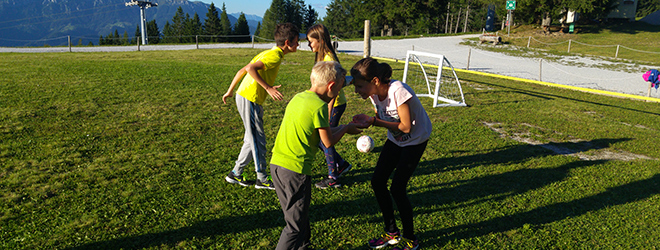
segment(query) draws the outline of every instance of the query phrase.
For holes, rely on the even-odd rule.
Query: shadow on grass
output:
[[[653,195],[660,194],[660,175],[655,175],[651,178],[611,188],[604,192],[594,195],[576,200],[556,203],[524,212],[483,221],[441,229],[422,232],[420,235],[430,245],[441,246],[450,241],[462,239],[467,239],[486,235],[494,233],[500,233],[519,228],[529,225],[536,226],[562,220],[571,217],[579,216],[591,212],[596,211],[614,206],[635,202],[646,199]],[[593,164],[587,162],[584,164]]]
[[[546,100],[551,100],[555,98],[569,100],[577,102],[604,106],[626,110],[631,111],[652,115],[660,116],[660,112],[657,112],[645,110],[641,110],[624,107],[592,101],[580,99],[570,98],[570,97],[541,92],[530,90],[525,90],[492,83],[492,82],[481,81],[477,80],[469,79],[471,81],[477,83],[511,90],[511,92],[534,97]],[[499,103],[489,103],[484,105],[489,105],[498,104]],[[502,103],[511,102],[517,102],[510,100]],[[488,92],[494,92],[493,90]]]

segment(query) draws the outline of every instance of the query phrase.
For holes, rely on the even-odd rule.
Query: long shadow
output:
[[[609,147],[609,145],[617,143],[632,140],[629,138],[620,138],[616,139],[598,139],[590,141],[576,142],[550,143],[539,145],[518,145],[496,149],[486,153],[480,154],[457,157],[441,158],[420,163],[414,175],[419,175],[434,174],[443,171],[449,171],[459,169],[468,169],[483,165],[514,164],[526,161],[530,159],[554,155],[558,155],[555,152],[547,149],[548,147],[561,148],[569,150],[573,153],[583,152],[595,149],[601,149]]]
[[[68,248],[72,250],[95,249],[133,249],[156,248],[167,246],[176,248],[178,243],[195,238],[204,238],[225,235],[232,235],[238,233],[255,230],[276,228],[279,230],[285,226],[282,211],[278,209],[253,214],[229,216],[221,218],[199,222],[191,226],[165,231],[125,237],[109,240],[94,242],[74,247]],[[335,218],[361,216],[359,217],[376,218],[380,213],[380,211],[375,203],[375,199],[370,195],[366,195],[362,197],[356,197],[338,202],[328,203],[321,205],[312,205],[310,209],[310,221],[323,221]],[[271,240],[277,242],[277,237]],[[319,198],[313,196],[312,199]],[[371,204],[366,206],[363,204]]]
[[[530,211],[496,218],[485,221],[435,230],[422,232],[422,238],[441,246],[450,241],[460,239],[465,239],[487,235],[493,233],[504,232],[528,225],[541,225],[565,219],[569,217],[579,216],[591,212],[596,211],[610,207],[639,201],[660,193],[660,174],[656,174],[651,178],[611,188],[604,192],[594,195],[576,200],[557,203],[534,209]]]
[[[553,98],[569,100],[577,102],[586,103],[596,105],[604,106],[626,110],[647,114],[653,115],[660,116],[660,112],[653,112],[645,110],[641,110],[629,108],[602,103],[580,99],[577,99],[559,95],[529,90],[524,90],[517,88],[500,85],[489,82],[483,81],[473,80],[469,80],[476,83],[493,86],[514,91],[514,93],[518,93],[535,97],[547,100],[551,100]]]

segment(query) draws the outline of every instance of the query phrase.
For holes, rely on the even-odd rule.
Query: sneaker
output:
[[[401,237],[400,238],[400,234],[398,231],[394,233],[389,233],[387,232],[382,234],[380,237],[369,240],[368,245],[372,248],[376,249],[388,246],[389,245],[394,245],[398,243]]]
[[[330,177],[327,177],[327,178],[315,184],[316,187],[321,189],[325,189],[329,187],[333,188],[337,188],[341,187],[341,185],[338,180],[336,180]]]
[[[345,163],[345,164],[338,169],[338,177],[340,177],[345,173],[349,171],[352,167],[352,165],[346,162]]]
[[[234,171],[230,171],[230,172],[225,178],[226,181],[230,183],[242,185],[240,186],[249,186],[253,184],[253,182],[251,181],[246,180],[244,176],[242,174],[238,176],[237,176],[232,172]]]
[[[270,176],[268,176],[266,180],[266,181],[263,182],[257,179],[255,186],[255,188],[260,189],[266,189],[273,190],[275,189]]]
[[[418,241],[416,240],[412,240],[404,238],[402,238],[401,243],[400,245],[392,249],[395,250],[417,250],[419,246]]]

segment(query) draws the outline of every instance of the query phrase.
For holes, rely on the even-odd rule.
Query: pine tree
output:
[[[148,22],[147,21],[146,27],[147,25],[147,37],[149,38],[148,43],[151,44],[156,44],[160,43],[160,31],[156,22],[156,20],[152,20]]]
[[[187,28],[188,32],[191,37],[191,42],[196,42],[195,38],[199,35],[202,35],[202,24],[200,20],[199,16],[196,12],[191,20],[190,18],[187,23]]]
[[[251,40],[249,34],[250,36],[250,33],[249,26],[244,13],[241,12],[241,14],[238,19],[234,27],[233,35],[239,35],[242,37],[236,37],[235,41],[238,42],[248,42]]]
[[[285,19],[286,11],[285,0],[273,0],[270,7],[266,11],[264,14],[263,21],[261,27],[259,31],[260,36],[269,39],[274,39],[274,31],[277,24],[283,23]]]
[[[261,34],[259,33],[261,29],[261,22],[258,22],[257,27],[256,26],[255,31],[253,35],[255,36],[259,36]]]
[[[220,34],[221,27],[220,20],[217,9],[212,2],[206,15],[206,19],[203,27],[205,36],[210,36],[203,40],[205,41],[216,42],[220,41],[218,37]]]
[[[316,24],[318,16],[318,14],[315,10],[311,5],[307,5],[309,6],[303,11],[303,22],[301,26],[301,32],[305,32],[306,31],[311,27]]]
[[[220,35],[222,36],[226,36],[231,35],[232,31],[231,23],[230,23],[226,9],[226,7],[224,3],[223,2],[222,12],[220,18],[220,28],[221,26]],[[228,41],[227,37],[225,37],[220,40],[222,41]]]

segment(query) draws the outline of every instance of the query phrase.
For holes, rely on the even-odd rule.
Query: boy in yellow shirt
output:
[[[247,181],[243,174],[243,169],[254,159],[257,176],[255,188],[262,189],[274,189],[272,182],[267,170],[266,153],[266,138],[263,127],[263,104],[268,95],[277,101],[283,100],[283,95],[277,90],[281,85],[274,86],[275,81],[283,56],[297,51],[299,35],[299,29],[291,23],[284,23],[277,26],[274,35],[276,46],[257,55],[244,67],[237,72],[228,90],[223,96],[223,103],[233,95],[233,91],[239,81],[242,81],[236,93],[236,102],[238,111],[243,121],[245,130],[243,146],[233,169],[225,178],[226,182],[247,186],[252,185],[252,181]]]

